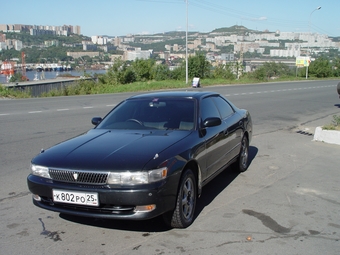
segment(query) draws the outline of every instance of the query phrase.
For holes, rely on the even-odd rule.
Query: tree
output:
[[[120,83],[120,74],[123,69],[125,64],[123,60],[120,58],[118,58],[107,72],[105,76],[104,77],[103,82],[106,83],[116,85]]]
[[[286,65],[282,63],[269,62],[265,62],[263,66],[265,70],[266,74],[268,78],[280,76],[283,76],[291,74],[291,70],[290,70],[289,66]]]
[[[12,75],[9,81],[10,82],[16,82],[23,81],[23,77],[24,78],[20,72],[16,72],[13,76]]]
[[[148,60],[142,59],[135,59],[137,60],[133,61],[131,65],[133,69],[136,74],[137,81],[143,81],[152,80],[152,71],[155,64],[155,61],[152,59],[146,59]]]
[[[318,58],[310,64],[309,69],[309,75],[313,77],[323,78],[332,76],[332,68],[328,59],[324,57],[319,57],[321,58]]]
[[[153,67],[152,74],[153,78],[157,81],[170,79],[168,78],[172,77],[170,75],[170,71],[168,67],[164,64],[158,64],[160,65],[156,65]]]
[[[178,67],[171,71],[170,76],[171,79],[176,80],[180,80],[185,79],[186,75],[186,70],[185,61],[183,61]]]
[[[200,53],[195,56],[190,56],[188,59],[188,76],[191,77],[198,77],[202,79],[204,78],[208,78],[210,76],[211,68],[211,64],[206,59],[204,55]],[[184,62],[181,64],[183,65],[186,63]]]
[[[239,61],[235,61],[233,64],[232,69],[233,67],[233,71],[236,75],[238,80],[243,74],[244,68],[243,63]]]
[[[11,50],[6,50],[0,51],[0,60],[5,61],[5,60],[9,60],[13,58],[20,58],[20,52],[17,51],[13,49],[9,49]]]
[[[212,72],[213,77],[216,78],[221,78],[231,80],[235,79],[235,74],[233,72],[233,68],[231,64],[221,64],[217,66],[216,66]]]
[[[102,78],[101,76],[100,82],[114,85],[131,83],[136,81],[137,80],[137,76],[133,68],[125,61],[124,61],[120,58],[115,60],[114,64],[112,66]]]
[[[336,57],[333,61],[333,68],[332,66],[333,72],[333,76],[338,77],[340,77],[340,58],[338,57]]]
[[[260,81],[264,81],[267,80],[267,76],[265,68],[262,66],[261,66],[257,68],[256,69],[254,72],[248,73],[247,77],[253,78]]]

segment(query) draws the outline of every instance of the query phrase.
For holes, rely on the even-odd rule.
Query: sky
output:
[[[213,0],[66,0],[45,1],[39,0],[16,0],[12,1],[1,1],[0,7],[2,11],[0,17],[0,24],[49,25],[53,26],[72,25],[80,25],[81,33],[86,36],[102,35],[113,36],[123,36],[131,34],[152,34],[173,31],[205,32],[210,32],[218,28],[242,25],[250,29],[262,31],[267,30],[274,32],[278,30],[282,32],[310,32],[328,35],[332,37],[340,35],[340,0]],[[321,9],[317,10],[320,5]]]

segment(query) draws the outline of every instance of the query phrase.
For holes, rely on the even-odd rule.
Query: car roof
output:
[[[211,95],[219,95],[219,94],[214,92],[208,91],[200,91],[192,90],[188,90],[186,91],[168,91],[154,92],[150,93],[140,94],[130,97],[130,99],[145,98],[149,98],[160,97],[158,98],[164,97],[168,97],[187,98],[195,98],[197,99]]]

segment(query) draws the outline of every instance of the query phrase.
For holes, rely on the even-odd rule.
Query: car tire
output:
[[[243,172],[246,171],[249,165],[249,142],[247,136],[243,136],[241,143],[241,147],[237,162],[237,167],[239,172]]]
[[[174,228],[185,228],[192,224],[193,221],[197,198],[197,190],[196,179],[194,174],[192,170],[188,169],[182,175],[177,196],[176,205],[175,210],[167,213],[163,215],[165,222],[169,225]]]

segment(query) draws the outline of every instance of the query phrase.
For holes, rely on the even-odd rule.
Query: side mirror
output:
[[[216,117],[210,117],[212,118],[208,118],[204,120],[203,125],[205,127],[212,127],[216,126],[221,125],[222,122],[220,118]]]
[[[102,121],[102,118],[100,117],[94,117],[93,119],[92,117],[91,123],[96,126]]]

